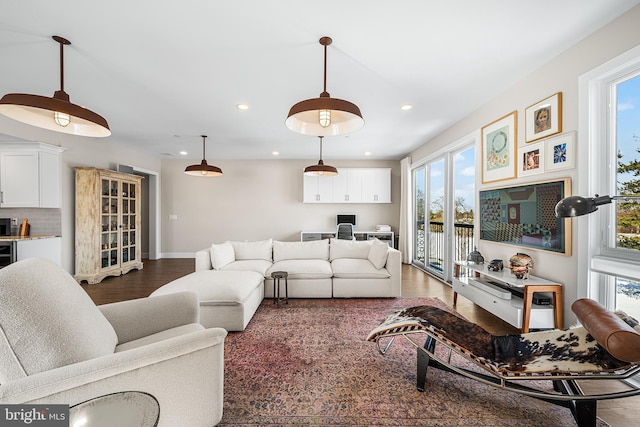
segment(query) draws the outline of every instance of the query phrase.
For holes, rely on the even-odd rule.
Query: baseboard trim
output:
[[[195,258],[195,253],[188,252],[190,253],[160,253],[160,257],[158,258]]]

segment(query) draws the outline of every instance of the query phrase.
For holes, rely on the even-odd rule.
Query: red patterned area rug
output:
[[[407,307],[430,304],[447,310],[447,305],[436,298],[400,298],[393,299],[295,299],[277,308],[268,298],[262,303],[244,332],[230,332],[225,342],[224,414],[220,425],[235,426],[549,426],[557,427],[576,425],[568,409],[511,392],[501,390],[433,368],[428,370],[426,391],[422,393],[416,390],[416,349],[399,336],[385,356],[379,354],[374,343],[365,341],[367,334],[388,315]]]

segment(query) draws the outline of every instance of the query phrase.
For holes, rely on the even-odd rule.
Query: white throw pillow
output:
[[[228,241],[233,247],[235,256],[235,260],[263,260],[272,261],[272,239],[266,239],[268,240],[256,241]]]
[[[221,244],[212,244],[211,249],[211,258],[213,269],[218,270],[230,263],[235,261],[235,255],[233,246],[228,242]]]
[[[369,254],[371,245],[373,241],[361,240],[363,241],[351,240],[344,240],[331,238],[330,243],[330,260],[332,261],[336,259],[346,258],[363,259],[367,259]]]
[[[380,240],[375,239],[372,243],[371,247],[369,251],[368,260],[378,269],[382,269],[385,265],[387,260],[388,252],[388,245]]]

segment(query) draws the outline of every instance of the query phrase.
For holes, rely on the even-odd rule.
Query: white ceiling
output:
[[[113,133],[104,143],[121,144],[160,158],[180,158],[179,150],[188,150],[190,159],[202,158],[202,134],[207,134],[207,159],[268,159],[276,149],[284,159],[317,159],[319,139],[290,132],[284,124],[290,106],[304,99],[317,97],[322,92],[323,48],[318,41],[321,36],[330,36],[327,89],[331,96],[348,100],[359,106],[366,122],[364,128],[350,135],[324,138],[324,159],[361,159],[368,150],[371,159],[398,159],[458,121],[554,57],[637,4],[640,0],[400,0],[392,1],[370,0],[206,0],[172,1],[0,0],[0,93],[27,93],[50,96],[59,88],[59,46],[50,37],[59,34],[73,43],[65,49],[65,89],[72,101],[106,117]],[[242,112],[235,107],[239,103],[249,104],[250,109]],[[411,111],[399,110],[405,102],[414,105]]]

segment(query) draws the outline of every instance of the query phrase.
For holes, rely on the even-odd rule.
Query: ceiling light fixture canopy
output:
[[[69,96],[64,90],[64,63],[63,50],[64,46],[72,44],[66,39],[59,36],[51,36],[60,45],[60,90],[56,91],[52,97],[48,97],[36,95],[14,93],[4,95],[0,101],[0,113],[15,120],[38,127],[62,133],[91,137],[108,137],[111,133],[107,121],[99,114],[70,102]]]
[[[363,127],[364,123],[359,107],[348,101],[331,97],[326,88],[327,78],[327,46],[332,43],[332,38],[325,36],[318,41],[324,46],[324,89],[318,98],[309,99],[299,102],[291,107],[285,125],[292,131],[306,135],[325,136],[342,135],[356,131]]]
[[[185,174],[195,176],[215,177],[224,175],[221,169],[215,166],[207,164],[205,152],[205,141],[208,135],[200,135],[203,139],[203,158],[200,164],[193,165],[189,166],[185,169]]]
[[[579,196],[569,196],[559,201],[555,207],[555,211],[556,217],[571,217],[580,216],[594,212],[598,209],[598,206],[611,203],[618,200],[625,201],[635,200],[640,201],[640,196],[632,196],[618,195],[611,197],[607,195],[603,196],[600,196],[596,194],[594,198],[590,198]]]
[[[333,176],[338,175],[338,170],[334,167],[329,165],[325,165],[322,159],[322,150],[323,136],[320,136],[320,159],[317,165],[313,165],[306,167],[304,171],[304,175],[313,176]]]

